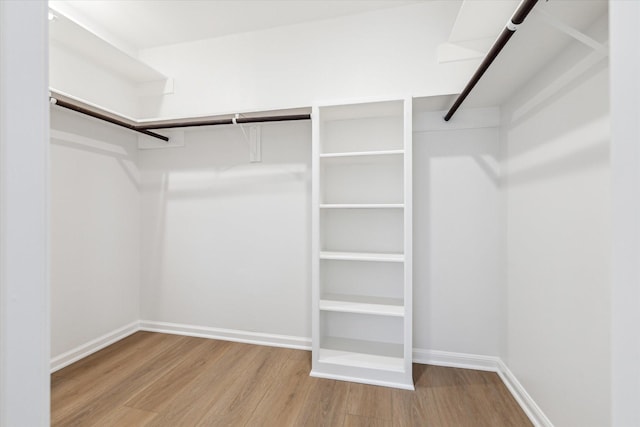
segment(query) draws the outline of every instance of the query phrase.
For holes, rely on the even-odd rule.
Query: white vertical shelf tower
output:
[[[412,105],[411,98],[395,100],[313,107],[312,293],[313,376],[407,389],[413,389],[412,364]]]

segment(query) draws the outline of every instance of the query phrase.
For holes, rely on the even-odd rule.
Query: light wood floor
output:
[[[138,332],[52,375],[52,425],[57,426],[268,426],[280,427],[291,426],[403,426],[482,427],[532,426],[495,373],[414,364],[415,392],[310,377],[310,352],[154,333]]]

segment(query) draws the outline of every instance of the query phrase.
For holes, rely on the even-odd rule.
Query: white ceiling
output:
[[[57,26],[51,25],[52,39],[80,50],[83,55],[93,55],[113,63],[118,49],[135,58],[139,49],[260,30],[279,26],[303,23],[386,8],[397,7],[430,0],[211,0],[207,1],[187,0],[79,0],[49,1],[51,8],[62,13]],[[466,107],[493,105],[500,105],[520,87],[544,69],[550,60],[558,55],[570,42],[572,38],[542,21],[539,14],[546,13],[571,28],[584,32],[597,18],[607,14],[607,0],[557,0],[540,2],[482,79],[465,103]],[[479,50],[481,56],[473,60],[478,62],[503,28],[506,21],[518,4],[519,0],[466,0],[457,2],[461,5],[457,19],[451,30],[449,42]],[[113,52],[95,51],[95,44],[89,43],[91,37],[104,40]],[[147,70],[140,70],[140,81],[147,81]],[[89,31],[90,37],[81,35],[80,26]],[[78,40],[86,40],[84,51]]]
[[[474,89],[463,105],[467,107],[500,105],[505,101],[527,82],[545,70],[551,60],[559,56],[574,39],[563,32],[544,22],[539,16],[544,13],[551,16],[568,27],[581,31],[587,31],[592,24],[607,13],[607,0],[590,0],[578,2],[573,0],[557,1],[540,1],[500,54]],[[593,50],[585,47],[583,51],[587,54]],[[606,44],[606,38],[596,41]]]
[[[75,16],[95,33],[107,32],[115,39],[128,46],[130,51],[177,43],[216,37],[320,20],[381,9],[401,6],[426,0],[250,0],[165,0],[161,1],[141,0],[68,0],[66,1],[50,1],[51,7]]]

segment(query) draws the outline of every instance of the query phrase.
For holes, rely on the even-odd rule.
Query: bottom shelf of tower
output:
[[[402,344],[397,344],[332,337],[323,337],[318,350],[314,349],[312,370],[310,375],[316,377],[355,382],[374,385],[413,390],[412,365],[411,359],[407,360],[404,356],[404,349]]]

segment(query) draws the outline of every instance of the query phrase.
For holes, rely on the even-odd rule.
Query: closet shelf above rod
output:
[[[169,137],[150,131],[153,129],[166,129],[204,126],[225,125],[272,122],[306,120],[312,119],[310,114],[297,114],[245,117],[237,114],[232,118],[201,118],[197,119],[191,118],[169,120],[139,121],[123,117],[118,114],[104,110],[94,105],[88,104],[67,95],[59,94],[53,92],[49,97],[51,104],[75,111],[155,138],[168,142]],[[303,109],[296,109],[298,113]]]

